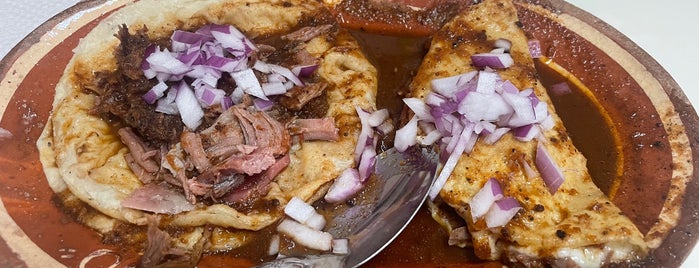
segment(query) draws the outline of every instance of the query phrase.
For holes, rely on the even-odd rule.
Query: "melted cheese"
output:
[[[554,263],[560,261],[571,262],[584,267],[595,267],[607,262],[617,262],[636,259],[647,254],[648,249],[641,234],[634,224],[596,187],[587,171],[585,158],[573,145],[545,90],[537,79],[536,71],[528,51],[527,38],[519,26],[515,7],[511,2],[503,0],[487,0],[472,6],[465,12],[457,16],[434,36],[429,51],[411,85],[411,92],[414,97],[423,98],[430,92],[430,81],[436,78],[452,76],[473,70],[470,55],[487,52],[493,49],[493,41],[504,37],[512,42],[511,54],[515,62],[514,66],[498,72],[503,79],[509,80],[520,89],[532,88],[541,101],[547,102],[554,121],[554,128],[543,132],[543,139],[527,142],[518,141],[510,134],[506,135],[492,146],[479,141],[473,151],[461,157],[455,169],[440,193],[440,197],[468,221],[474,244],[475,253],[478,257],[491,260],[504,259],[511,262],[532,263]],[[502,186],[505,196],[511,196],[517,199],[524,208],[503,228],[486,229],[481,221],[473,221],[467,204],[489,178],[496,178]],[[525,175],[522,165],[525,161],[533,168],[537,143],[541,141],[561,169],[566,180],[554,195],[550,194],[540,175],[530,178]]]

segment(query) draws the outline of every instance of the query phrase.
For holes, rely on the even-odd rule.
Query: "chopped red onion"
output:
[[[273,101],[269,100],[265,100],[257,98],[254,98],[253,100],[253,104],[256,109],[260,111],[267,111],[271,109],[274,105],[275,104]]]
[[[495,54],[501,54],[505,53],[505,49],[503,48],[496,48],[492,50],[488,53]]]
[[[238,104],[242,103],[244,97],[246,93],[244,92],[242,88],[238,86],[239,87],[236,87],[230,95],[230,98],[234,104]]]
[[[418,126],[422,133],[428,133],[436,129],[435,125],[433,123],[424,121],[418,121]]]
[[[488,94],[492,94],[495,93],[495,88],[497,80],[498,82],[499,76],[497,73],[491,72],[481,71],[479,73],[477,82],[476,91],[477,92]]]
[[[502,199],[494,202],[494,203],[489,209],[485,216],[486,226],[489,228],[501,227],[506,225],[518,212],[522,208],[517,200],[511,197],[506,197]]]
[[[395,134],[394,147],[400,152],[404,152],[409,147],[417,143],[417,138],[418,126],[417,124],[418,120],[418,116],[413,116],[409,122],[401,128],[397,130]]]
[[[204,84],[208,85],[212,87],[216,87],[218,82],[222,75],[222,72],[213,68],[203,65],[193,65],[191,71],[186,74],[186,76],[196,79],[190,84],[193,86]]]
[[[483,186],[473,197],[469,202],[470,212],[471,210],[471,215],[474,221],[486,214],[495,201],[502,199],[504,197],[503,192],[499,183],[495,178],[490,178]]]
[[[452,136],[449,140],[449,142],[445,142],[446,144],[445,151],[450,154],[453,152],[456,147],[456,146],[459,141],[459,139]],[[459,133],[462,133],[464,129],[464,125],[459,121],[454,121],[452,122],[451,123],[451,128],[452,126],[450,133],[455,134],[457,134],[457,138]]]
[[[516,94],[520,91],[519,90],[511,81],[507,80],[506,80],[499,83],[499,87],[497,85],[496,87],[496,91],[501,94],[506,93],[512,94]]]
[[[231,77],[235,80],[237,86],[239,87],[246,93],[261,99],[268,100],[267,96],[265,95],[259,82],[252,69],[247,69],[237,72],[231,73]]]
[[[331,234],[322,231],[316,230],[290,219],[284,219],[277,227],[277,231],[289,237],[297,243],[309,248],[322,251],[330,251],[332,248],[332,242],[333,238]]]
[[[536,120],[532,103],[528,97],[517,94],[504,93],[500,96],[511,106],[514,112],[508,121],[506,125],[512,127],[518,127],[534,123]]]
[[[528,41],[528,44],[529,52],[532,58],[539,58],[543,56],[541,46],[539,40],[536,39],[532,39]]]
[[[323,216],[323,215],[317,213],[313,215],[312,215],[304,224],[309,227],[316,230],[323,230],[326,224],[326,220]]]
[[[344,239],[333,239],[332,244],[332,253],[334,254],[343,255],[347,255],[350,253],[349,246],[349,241],[350,240],[342,238]]]
[[[376,131],[380,134],[382,135],[386,135],[394,130],[394,125],[391,120],[386,120],[380,125],[376,127]]]
[[[440,107],[443,103],[447,102],[446,98],[439,94],[434,92],[429,92],[431,93],[428,93],[424,100],[424,102],[428,105],[432,107]]]
[[[200,63],[204,60],[202,60],[203,56],[201,52],[199,51],[191,51],[193,52],[178,54],[177,59],[184,63],[184,64],[188,66],[191,66],[198,65],[194,63]]]
[[[419,140],[420,144],[427,146],[434,144],[437,141],[443,137],[439,130],[435,129],[436,130],[431,131],[424,136]]]
[[[336,203],[345,201],[351,197],[363,188],[363,184],[360,180],[359,172],[355,169],[349,168],[344,171],[335,179],[333,183],[330,187],[324,198],[327,202],[332,203]]]
[[[472,151],[478,139],[478,135],[474,133],[472,134],[474,135],[470,135],[470,137],[465,141],[465,145],[463,153],[470,154]]]
[[[313,65],[301,65],[293,67],[291,70],[293,74],[299,77],[310,77],[319,67],[319,65],[315,64],[311,64]]]
[[[454,149],[450,154],[445,162],[439,175],[433,184],[430,189],[429,196],[431,200],[434,200],[439,193],[456,166],[458,160],[461,156],[468,145],[468,142],[473,134],[473,125],[469,125],[460,133],[458,137],[458,141]]]
[[[284,83],[284,85],[288,91],[289,90],[291,89],[296,85],[293,82],[289,81],[288,81]]]
[[[272,69],[270,65],[268,63],[258,60],[259,61],[255,61],[254,65],[252,67],[253,69],[263,73],[268,74],[272,73]]]
[[[190,87],[182,81],[178,87],[177,94],[175,100],[176,105],[181,117],[184,124],[191,130],[195,130],[201,123],[204,116],[204,113],[194,93]]]
[[[478,73],[477,71],[473,71],[454,76],[442,78],[438,78],[431,81],[432,91],[442,95],[448,98],[454,98],[455,92],[459,90],[475,77]]]
[[[262,83],[261,86],[263,93],[267,96],[281,95],[286,93],[287,89],[283,83],[279,82],[273,82],[269,83]]]
[[[455,104],[463,100],[464,97],[471,92],[476,91],[476,90],[478,86],[478,79],[472,79],[472,80],[466,83],[465,85],[455,92],[454,97],[451,102],[448,102],[442,105],[443,106],[446,104]]]
[[[173,75],[182,75],[190,71],[191,67],[185,64],[179,60],[171,53],[166,49],[162,51],[157,50],[150,54],[146,59],[149,65],[151,70],[158,74],[167,74],[168,76]],[[168,80],[160,78],[161,81]]]
[[[174,115],[179,113],[178,110],[175,100],[177,95],[177,88],[173,87],[170,87],[167,94],[164,98],[162,98],[157,101],[157,105],[155,110],[162,113]]]
[[[525,159],[521,159],[523,160],[519,161],[524,171],[524,172],[528,179],[533,179],[539,176],[537,174]]]
[[[479,121],[481,122],[477,122],[474,128],[474,132],[477,134],[486,133],[490,133],[494,132],[497,127],[495,124],[487,121]]]
[[[430,107],[423,101],[419,99],[415,98],[404,98],[403,101],[415,114],[419,120],[422,120],[430,122],[434,121],[434,119],[430,113]]]
[[[270,240],[270,244],[268,250],[268,255],[271,256],[275,255],[279,253],[280,245],[280,238],[278,234],[273,234]]]
[[[212,106],[216,104],[220,104],[222,99],[225,95],[225,91],[218,89],[212,87],[208,85],[203,85],[201,86],[195,87],[195,94],[200,103],[202,107],[206,108]]]
[[[368,139],[373,138],[374,132],[368,121],[369,121],[370,113],[361,108],[362,107],[355,107],[357,112],[360,119],[361,127],[360,134],[359,134],[354,154],[355,158],[355,162],[359,163],[362,154],[365,149],[366,145]]]
[[[535,123],[539,123],[543,122],[546,118],[550,116],[548,112],[548,107],[547,103],[543,102],[538,102],[534,107],[535,119]]]
[[[316,230],[321,230],[325,225],[325,220],[323,216],[316,212],[315,208],[305,202],[301,199],[297,197],[292,197],[286,205],[284,209],[284,213],[291,218]]]
[[[431,114],[433,118],[442,117],[439,115],[451,114],[457,111],[458,109],[459,104],[463,99],[466,95],[460,96],[462,95],[459,95],[457,100],[451,100],[451,99],[444,102],[438,107],[431,107],[430,114]],[[433,111],[436,110],[436,112]]]
[[[540,134],[540,130],[538,126],[534,124],[528,124],[530,125],[526,125],[512,129],[514,137],[522,141],[530,141]]]
[[[550,155],[543,144],[539,143],[537,146],[537,149],[535,159],[535,164],[541,176],[549,190],[549,191],[553,196],[559,188],[564,182],[564,177],[562,172],[555,161]]]
[[[500,48],[506,50],[504,51],[508,51],[511,49],[512,43],[510,40],[502,38],[500,38],[494,41],[494,45],[496,48]]]
[[[539,124],[543,130],[549,130],[553,128],[555,124],[554,120],[553,122],[553,116],[552,118],[551,114],[548,114],[544,120],[539,123]]]
[[[167,84],[166,84],[162,81],[159,82],[159,83],[154,86],[145,94],[142,97],[146,103],[150,104],[154,104],[157,100],[163,96],[164,96],[165,92],[168,88]]]
[[[245,39],[247,39],[244,35],[233,26],[221,25],[213,25],[210,29],[211,34],[222,46],[224,48],[232,54],[238,57],[244,55],[247,49]]]
[[[450,131],[451,127],[451,123],[450,122],[449,117],[453,117],[455,116],[450,113],[443,113],[439,107],[436,107],[431,109],[431,113],[435,119],[434,124],[436,129],[440,131],[443,135],[447,136],[451,136],[451,132]]]
[[[204,43],[213,40],[212,36],[198,33],[179,30],[173,32],[171,37],[173,50],[177,52],[183,51],[187,49],[187,45],[193,45],[199,43]]]
[[[283,83],[287,82],[287,79],[281,75],[276,73],[269,73],[267,76],[267,82],[272,83],[277,83],[275,82]]]
[[[213,55],[206,60],[206,66],[213,68],[217,70],[225,72],[229,72],[229,73],[242,70],[241,66],[244,66],[242,59],[233,59],[225,57]]]
[[[228,27],[225,25],[212,24],[208,24],[201,27],[194,32],[203,35],[212,36],[212,35],[211,31],[214,30],[226,33],[230,32],[229,31]]]
[[[296,86],[304,86],[304,84],[296,75],[292,73],[292,71],[285,67],[279,65],[273,64],[268,64],[272,71],[281,75],[293,82]]]
[[[500,40],[501,45],[495,53],[481,53],[472,57],[475,66],[483,67],[482,71],[474,71],[453,76],[435,79],[431,81],[432,92],[426,95],[424,102],[413,98],[403,99],[407,106],[416,114],[407,125],[397,131],[394,146],[400,151],[418,142],[424,145],[437,144],[441,148],[440,159],[444,166],[430,190],[429,195],[432,200],[438,195],[462,154],[471,152],[479,138],[483,136],[483,143],[494,144],[510,131],[514,132],[515,138],[526,141],[541,137],[540,132],[552,128],[554,124],[553,119],[548,112],[548,104],[537,97],[533,89],[520,90],[510,81],[502,80],[493,68],[505,68],[514,64],[510,54],[504,53],[506,40]],[[422,136],[417,138],[416,118],[421,121]],[[487,62],[494,59],[499,62],[495,64]],[[432,127],[423,127],[428,121]]]
[[[232,107],[234,104],[234,103],[231,97],[225,96],[221,99],[221,107],[223,111],[225,111]]]
[[[502,138],[502,136],[503,136],[510,131],[510,128],[497,128],[491,133],[487,134],[484,138],[484,143],[489,144],[493,144]]]
[[[479,53],[471,56],[471,59],[474,66],[479,67],[502,68],[507,68],[513,65],[514,61],[509,53]]]
[[[369,115],[368,122],[369,126],[373,127],[377,127],[382,124],[388,119],[389,115],[389,111],[386,109],[383,109],[375,111]]]
[[[150,64],[146,59],[153,53],[159,49],[158,45],[152,44],[147,47],[146,48],[144,52],[144,59],[141,63],[141,68],[144,73],[144,75],[147,79],[151,79],[156,77],[156,71],[151,68]]]
[[[566,95],[572,93],[572,91],[570,87],[567,82],[563,82],[557,83],[550,86],[549,88],[553,95],[558,96]]]
[[[359,179],[362,183],[366,182],[372,173],[376,162],[376,153],[374,143],[374,138],[370,138],[366,140],[366,144],[361,156],[358,167]]]
[[[149,79],[156,78],[160,81],[174,81],[179,82],[186,77],[193,79],[189,86],[193,87],[202,107],[206,108],[215,105],[219,105],[225,109],[241,102],[244,94],[248,94],[262,100],[269,100],[268,96],[284,94],[289,89],[295,86],[303,86],[303,82],[297,77],[300,75],[305,77],[310,75],[317,69],[318,65],[297,66],[295,70],[297,74],[283,66],[256,61],[254,69],[268,74],[269,83],[261,84],[252,69],[247,68],[251,53],[256,49],[255,45],[238,30],[234,26],[210,24],[202,27],[194,32],[177,30],[171,35],[172,53],[167,49],[161,50],[155,45],[150,45],[145,52],[145,58],[141,65],[144,75]],[[143,97],[146,102],[150,104],[157,102],[156,111],[172,114],[179,113],[175,100],[176,94],[172,93],[172,97],[163,98],[164,92],[161,85],[146,93]],[[229,97],[216,88],[218,81],[222,76],[222,72],[228,72],[235,81],[237,87]],[[194,121],[186,124],[193,125]],[[183,118],[190,117],[183,114]],[[263,104],[259,100],[257,104]]]
[[[501,95],[497,94],[488,94],[477,92],[472,92],[466,96],[459,105],[458,112],[465,116],[464,117],[472,122],[487,121],[496,121],[502,116],[513,112],[513,108],[505,101]]]

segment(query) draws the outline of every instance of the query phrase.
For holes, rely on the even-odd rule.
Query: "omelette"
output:
[[[455,157],[454,166],[449,166],[448,156],[443,157],[444,167],[452,172],[445,175],[442,188],[438,180],[434,203],[442,202],[455,210],[468,224],[465,228],[448,227],[454,237],[460,237],[464,245],[471,245],[479,259],[496,260],[527,266],[568,266],[594,267],[642,259],[649,252],[643,236],[632,222],[596,187],[587,170],[585,157],[575,148],[537,75],[529,49],[527,36],[521,29],[513,3],[505,0],[486,0],[471,6],[454,18],[432,36],[430,48],[410,86],[411,97],[435,104],[435,96],[443,96],[442,82],[452,79],[493,76],[492,83],[509,84],[509,90],[515,89],[514,96],[524,94],[536,107],[528,108],[546,114],[534,127],[537,131],[527,137],[513,128],[500,133],[496,139],[482,133],[477,140],[470,139],[472,145]],[[474,96],[484,96],[479,89],[464,96],[458,111],[468,117],[473,110],[499,115],[498,110],[512,109],[493,102],[480,107]],[[497,53],[507,58],[495,62],[503,66],[484,66],[477,55]],[[476,128],[514,120],[492,117],[488,124],[477,120]],[[507,214],[512,218],[500,224],[490,224]],[[553,182],[547,180],[552,171],[562,178]],[[421,110],[411,107],[418,117]],[[502,210],[489,217],[493,209]],[[455,150],[453,145],[441,149]],[[441,139],[443,144],[449,144],[450,140]],[[503,93],[496,98],[504,98],[508,94]],[[497,132],[494,125],[489,132]],[[432,114],[424,117],[436,116],[432,108]],[[488,79],[474,78],[479,82]],[[506,46],[498,47],[505,40]],[[540,161],[549,161],[542,166]],[[423,141],[430,136],[425,134]]]
[[[80,41],[56,88],[52,112],[37,144],[49,184],[68,211],[78,211],[77,220],[108,237],[125,226],[158,226],[169,231],[176,248],[190,249],[204,245],[209,252],[224,251],[243,246],[251,240],[250,234],[270,226],[282,219],[285,204],[294,197],[310,203],[322,198],[332,182],[342,171],[355,165],[353,154],[361,125],[355,109],[375,110],[376,72],[348,32],[336,26],[321,2],[296,0],[142,0],[125,6],[104,19]],[[143,240],[145,228],[131,229],[139,232],[121,231],[126,239]],[[319,134],[308,130],[308,126],[329,126]],[[184,56],[198,57],[182,70]],[[178,49],[180,58],[174,62],[171,57]],[[198,71],[198,78],[189,77]]]

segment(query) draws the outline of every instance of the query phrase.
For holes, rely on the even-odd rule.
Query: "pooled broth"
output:
[[[592,101],[586,89],[573,83],[546,64],[536,61],[536,67],[541,81],[546,88],[558,83],[565,82],[570,86],[571,92],[563,95],[549,94],[557,113],[562,119],[575,146],[586,156],[588,169],[596,185],[608,195],[612,192],[615,179],[616,180],[619,161],[614,137],[608,121],[603,113],[603,109]],[[387,36],[355,31],[353,34],[364,48],[365,53],[377,69],[379,78],[377,104],[379,109],[387,108],[395,122],[398,122],[403,108],[402,100],[407,94],[409,84],[427,50],[429,40],[425,38]],[[464,262],[475,263],[480,262],[470,250],[447,245],[448,233],[432,219],[428,210],[425,205],[405,230],[380,254],[369,262],[369,266],[376,265],[384,266],[422,263],[427,264],[458,264],[463,268]],[[391,148],[392,140],[384,139],[381,144],[385,148]],[[500,267],[499,263],[470,264],[477,267],[492,265]]]

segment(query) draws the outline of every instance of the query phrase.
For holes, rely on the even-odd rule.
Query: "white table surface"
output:
[[[687,0],[659,1],[640,0],[567,0],[575,5],[587,11],[613,26],[631,39],[652,56],[669,72],[682,88],[692,103],[699,104],[699,82],[696,65],[699,64],[699,32],[696,28],[695,16],[699,10],[699,1]],[[50,1],[36,0],[19,1],[11,0],[0,0],[0,59],[14,46],[19,42],[30,32],[46,20],[68,7],[78,2],[78,0],[54,0]],[[682,267],[699,267],[699,249],[695,249]]]

